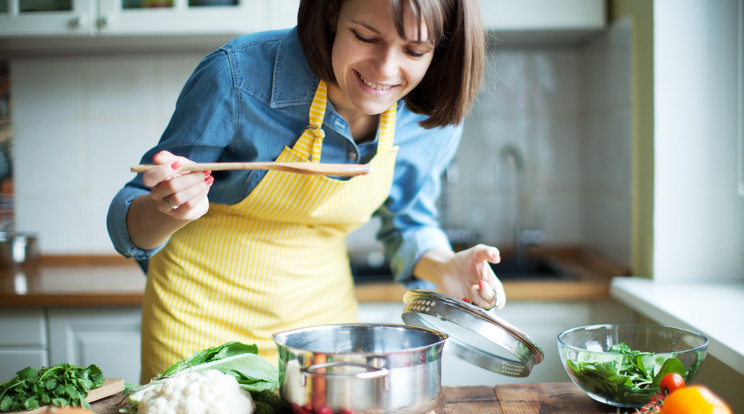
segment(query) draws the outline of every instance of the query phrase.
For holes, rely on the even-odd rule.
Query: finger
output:
[[[192,209],[204,209],[201,205],[207,198],[209,190],[215,179],[210,175],[205,177],[201,174],[188,174],[192,176],[187,178],[192,182],[194,177],[197,177],[197,181],[193,184],[173,193],[168,194],[162,198],[163,207],[159,209],[176,218],[190,218]],[[181,177],[177,180],[183,182],[186,177]]]
[[[163,164],[156,168],[152,169],[142,175],[143,184],[152,188],[163,182],[170,180],[181,175],[180,170],[182,163],[180,160],[176,160],[168,164]]]
[[[493,290],[490,285],[482,280],[477,283],[472,285],[470,289],[471,293],[472,303],[482,308],[486,309],[490,309],[494,307],[495,303],[495,295]]]
[[[500,251],[496,247],[485,245],[478,245],[475,252],[476,256],[476,260],[483,261],[487,261],[494,264],[500,262]]]

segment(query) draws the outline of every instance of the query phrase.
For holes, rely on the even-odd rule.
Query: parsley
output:
[[[659,382],[664,375],[671,372],[675,372],[681,375],[687,380],[695,373],[702,359],[702,355],[698,352],[696,360],[688,373],[680,360],[673,356],[665,355],[657,355],[653,353],[633,350],[625,343],[620,343],[612,346],[607,354],[599,355],[588,352],[578,354],[576,359],[565,361],[572,376],[582,388],[591,393],[596,394],[613,401],[631,404],[643,404],[659,392]],[[618,359],[616,355],[611,354],[620,354],[623,358]]]
[[[91,407],[85,400],[89,391],[102,385],[104,381],[103,373],[96,365],[92,364],[85,368],[76,366],[66,363],[62,363],[51,367],[44,367],[38,370],[28,367],[16,373],[16,377],[0,384],[0,411],[14,411],[31,410],[48,405],[54,405],[60,407],[70,406]]]

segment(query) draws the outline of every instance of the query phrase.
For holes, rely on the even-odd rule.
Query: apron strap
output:
[[[309,111],[309,124],[304,130],[302,135],[295,144],[294,149],[300,154],[312,162],[319,163],[325,133],[322,127],[326,109],[327,97],[327,85],[322,79],[319,83]],[[395,103],[380,116],[379,129],[379,139],[377,149],[377,153],[381,153],[393,147],[396,123],[397,103]]]
[[[382,153],[388,150],[393,146],[396,124],[397,103],[395,103],[387,110],[381,114],[379,124],[379,133],[377,151],[378,154]]]
[[[319,163],[320,159],[322,146],[325,135],[322,126],[326,110],[327,94],[327,86],[325,82],[321,80],[318,85],[316,92],[313,99],[309,113],[309,124],[304,130],[302,135],[295,144],[294,149],[312,162]]]

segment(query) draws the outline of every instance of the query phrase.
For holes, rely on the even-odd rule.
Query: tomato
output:
[[[687,386],[672,392],[666,397],[660,414],[733,414],[729,406],[719,397],[707,388],[703,386]]]
[[[664,399],[666,395],[664,392],[660,392],[653,397],[652,397],[648,403],[644,405],[641,409],[638,410],[638,414],[646,414],[659,413]]]
[[[676,373],[668,373],[663,376],[660,381],[659,385],[661,390],[665,390],[668,394],[680,388],[685,387],[685,380],[680,374]]]

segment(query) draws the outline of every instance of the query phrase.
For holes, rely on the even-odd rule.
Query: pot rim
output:
[[[276,344],[287,349],[299,351],[311,352],[315,354],[336,355],[373,356],[383,354],[390,355],[388,354],[407,352],[416,352],[442,344],[449,338],[448,334],[433,329],[405,324],[381,323],[347,323],[343,324],[323,324],[304,327],[281,331],[273,334],[272,338]],[[419,346],[414,346],[392,351],[333,351],[331,352],[319,351],[306,347],[295,346],[286,344],[286,340],[291,335],[322,329],[334,328],[335,327],[376,327],[389,328],[425,332],[440,338],[428,344]],[[281,338],[285,338],[283,342]]]

